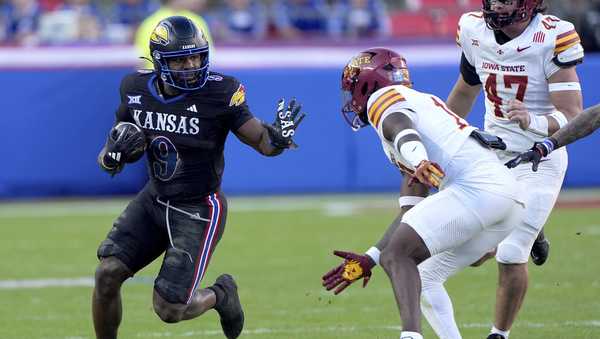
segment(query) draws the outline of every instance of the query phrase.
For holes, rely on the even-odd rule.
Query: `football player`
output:
[[[582,111],[581,89],[575,67],[582,62],[584,54],[579,37],[572,24],[550,15],[543,15],[542,0],[483,0],[483,11],[464,14],[460,19],[457,35],[457,43],[462,49],[460,75],[447,101],[448,107],[459,116],[466,117],[481,89],[485,95],[485,130],[502,138],[507,143],[507,149],[496,153],[503,162],[530,148],[532,143],[541,141],[555,132]],[[552,210],[560,190],[567,166],[567,151],[562,148],[548,156],[539,168],[540,175],[536,175],[525,165],[510,171],[524,188],[524,195],[527,211],[523,220],[517,224],[515,229],[497,248],[496,258],[499,268],[499,281],[496,297],[495,320],[488,339],[506,339],[524,299],[528,283],[527,263],[530,252],[534,263],[541,266],[547,258],[549,246],[541,231]],[[454,338],[458,331],[452,317],[452,306],[441,283],[443,276],[432,292],[433,297],[424,308],[425,313],[436,331],[442,338]]]
[[[392,222],[381,241],[364,255],[348,252],[334,251],[335,255],[342,257],[344,262],[324,275],[322,279],[323,286],[337,294],[355,281],[364,278],[364,286],[368,282],[373,267],[380,263],[390,278],[402,321],[401,338],[421,339],[420,306],[421,283],[417,265],[435,259],[445,264],[442,274],[451,275],[476,261],[509,234],[522,217],[523,209],[516,180],[507,168],[500,163],[490,147],[506,147],[500,139],[477,130],[451,111],[437,96],[413,90],[405,59],[389,49],[375,48],[364,51],[352,58],[343,71],[342,88],[344,94],[343,115],[354,130],[371,124],[381,141],[383,149],[389,160],[408,176],[429,187],[439,187],[439,193],[429,196]]]
[[[118,218],[97,252],[100,262],[96,270],[92,302],[94,326],[97,338],[116,338],[122,315],[120,288],[123,282],[164,253],[161,269],[155,281],[153,295],[154,311],[164,322],[173,323],[194,318],[211,309],[218,312],[226,338],[237,338],[243,329],[244,316],[234,279],[228,274],[219,275],[214,285],[204,288],[199,287],[215,248],[223,233],[227,214],[227,201],[220,189],[224,165],[223,147],[229,131],[263,155],[274,156],[296,146],[292,138],[304,114],[299,114],[300,107],[294,100],[286,107],[282,99],[278,104],[275,124],[266,124],[253,117],[245,100],[245,87],[233,77],[209,71],[209,46],[201,31],[186,17],[174,16],[162,20],[156,27],[149,41],[154,71],[129,74],[123,78],[120,89],[121,101],[116,113],[116,124],[98,158],[101,168],[113,175],[119,172],[126,163],[136,161],[146,152],[150,180]]]
[[[600,127],[600,104],[585,110],[556,132],[550,137],[540,142],[535,142],[533,146],[530,150],[520,154],[506,164],[509,168],[513,168],[522,163],[528,162],[532,162],[532,169],[535,173],[538,169],[539,163],[554,150],[574,142],[592,133]]]

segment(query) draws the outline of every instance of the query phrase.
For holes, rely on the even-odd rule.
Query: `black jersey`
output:
[[[166,99],[159,94],[156,85],[156,74],[137,72],[125,76],[120,87],[121,103],[116,113],[116,121],[126,121],[134,123],[144,130],[147,142],[148,170],[152,186],[158,195],[171,199],[201,197],[217,191],[220,187],[224,166],[224,145],[229,131],[235,131],[253,117],[245,101],[245,88],[235,78],[211,72],[204,87],[194,92],[184,92],[178,96]]]

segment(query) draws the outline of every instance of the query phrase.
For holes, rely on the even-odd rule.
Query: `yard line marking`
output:
[[[16,289],[35,288],[58,287],[90,287],[94,285],[94,279],[90,277],[82,277],[80,278],[54,279],[39,279],[17,280],[0,280],[0,289]]]
[[[257,198],[253,199],[243,198],[230,198],[229,210],[236,212],[264,212],[279,211],[283,212],[319,210],[328,215],[346,215],[360,209],[391,209],[397,206],[395,196],[374,196],[348,197],[303,197]],[[100,201],[63,202],[17,203],[10,203],[0,204],[0,218],[39,217],[84,216],[115,216],[122,213],[128,201]]]
[[[78,277],[76,278],[56,278],[34,279],[8,280],[0,280],[0,290],[7,289],[5,290],[16,289],[35,289],[53,287],[94,287],[94,277]],[[125,281],[125,283],[150,285],[153,284],[153,278],[141,276],[139,277],[134,277]]]

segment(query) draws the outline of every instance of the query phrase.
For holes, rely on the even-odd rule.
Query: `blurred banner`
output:
[[[119,97],[118,90],[121,78],[134,69],[137,62],[133,51],[127,48],[41,48],[37,49],[0,49],[0,77],[5,105],[2,114],[0,186],[0,198],[119,194],[133,194],[145,183],[147,176],[143,162],[129,166],[114,178],[101,171],[96,164],[96,157],[112,124]],[[339,192],[398,191],[402,176],[388,162],[372,128],[353,134],[340,115],[340,84],[341,68],[352,55],[368,46],[350,47],[218,48],[211,64],[213,70],[235,76],[246,85],[248,103],[257,118],[270,122],[274,116],[278,98],[299,98],[308,116],[298,132],[296,141],[301,147],[276,158],[265,158],[241,143],[231,134],[226,147],[226,167],[222,189],[229,194],[262,194]],[[434,94],[445,100],[458,75],[459,52],[455,46],[422,46],[395,47],[407,57],[416,89]],[[595,175],[600,167],[600,159],[595,156],[600,139],[598,133],[569,147],[569,168],[565,182],[567,187],[600,186],[600,177]],[[584,91],[584,107],[600,102],[600,94],[593,85],[600,73],[600,56],[590,55],[578,69]],[[481,95],[469,119],[473,125],[482,126],[484,108]]]

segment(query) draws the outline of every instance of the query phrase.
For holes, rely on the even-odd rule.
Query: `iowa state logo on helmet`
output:
[[[245,88],[241,83],[238,88],[234,94],[232,96],[230,101],[229,106],[239,106],[245,102]]]
[[[168,29],[165,24],[161,23],[155,28],[150,37],[150,39],[152,42],[166,46],[169,42],[169,33]]]

